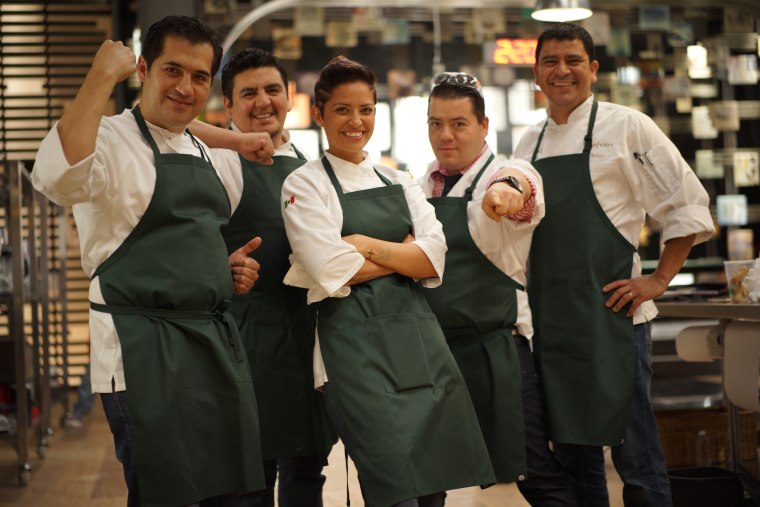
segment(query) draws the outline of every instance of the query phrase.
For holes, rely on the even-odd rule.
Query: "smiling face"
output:
[[[536,82],[546,96],[549,103],[549,114],[558,124],[566,123],[570,113],[591,95],[591,85],[597,82],[597,70],[599,65],[596,60],[590,61],[581,39],[570,40],[561,40],[551,39],[544,42],[538,60],[533,68]]]
[[[488,118],[484,117],[480,123],[474,113],[472,100],[467,97],[447,99],[434,96],[430,98],[428,110],[428,126],[429,140],[437,160],[452,175],[457,173],[466,167],[476,159],[482,150],[488,130]]]
[[[292,107],[287,94],[287,87],[282,78],[280,72],[274,67],[267,66],[263,67],[250,68],[235,75],[234,80],[231,100],[224,96],[225,108],[229,117],[242,132],[267,132],[271,137],[276,149],[284,143],[283,132],[286,116]]]
[[[213,47],[209,44],[194,44],[184,39],[168,35],[165,40],[162,53],[155,59],[149,69],[142,55],[138,63],[138,75],[143,85],[140,101],[140,109],[145,119],[150,123],[174,132],[182,132],[186,127],[203,109],[210,93],[212,78],[211,70],[214,53]]]
[[[340,158],[356,164],[360,163],[363,159],[363,149],[371,137],[374,129],[375,115],[375,95],[369,85],[362,81],[340,84],[332,90],[330,98],[325,102],[322,113],[316,105],[312,109],[312,114],[316,123],[324,129],[329,145],[328,152]]]

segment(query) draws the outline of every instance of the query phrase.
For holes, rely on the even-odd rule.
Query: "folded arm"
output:
[[[353,245],[366,259],[365,264],[356,275],[360,275],[364,269],[371,273],[377,269],[375,266],[416,279],[429,278],[438,276],[433,264],[422,249],[413,243],[414,237],[409,235],[400,243],[384,241],[359,234],[355,234],[341,238],[346,242]],[[384,276],[387,272],[380,276]]]

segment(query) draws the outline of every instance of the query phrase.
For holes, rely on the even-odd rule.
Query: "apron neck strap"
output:
[[[598,106],[598,102],[596,98],[594,98],[590,115],[587,132],[584,138],[584,148],[583,153],[590,153],[592,144],[592,133]],[[534,164],[548,123],[548,118],[544,124],[538,139],[531,159],[531,163]]]
[[[343,202],[343,197],[344,193],[340,184],[335,174],[331,164],[326,156],[323,156],[321,160],[323,166],[329,177],[331,182],[335,188],[339,198],[342,204]],[[386,186],[391,186],[393,183],[377,171],[377,169],[373,167],[376,174],[380,179]]]
[[[538,152],[543,138],[546,127],[548,123],[548,117],[544,124],[537,141],[531,160],[531,164],[535,164]]]
[[[299,151],[295,145],[291,143],[291,147],[299,160],[307,161],[306,157]]]
[[[193,144],[199,151],[202,159],[211,165],[211,160],[209,156],[204,148],[200,143],[196,137],[191,133],[189,129],[186,129],[185,132],[191,139],[191,141]]]
[[[487,168],[495,158],[495,154],[491,153],[489,157],[479,171],[471,184],[466,190],[464,196],[468,201],[472,199],[472,195],[477,184],[479,180]]]
[[[596,115],[598,107],[598,102],[595,97],[593,102],[589,120],[587,132],[584,139],[584,153],[590,153],[592,144],[592,133]]]
[[[160,153],[153,137],[150,133],[146,123],[140,109],[139,105],[133,108],[132,111],[133,116],[134,116],[139,129],[145,139],[148,143],[152,150],[154,154],[155,159],[157,160]]]
[[[139,129],[143,136],[146,140],[153,151],[155,160],[158,160],[159,155],[161,155],[156,143],[148,128],[140,109],[139,105],[133,108],[132,111]],[[207,163],[211,164],[211,160],[210,157],[195,136],[193,136],[189,130],[185,129],[185,133],[189,135],[194,146],[199,150],[200,156]]]

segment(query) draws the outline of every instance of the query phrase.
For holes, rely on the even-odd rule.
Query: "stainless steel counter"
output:
[[[660,317],[694,318],[717,319],[737,319],[760,320],[760,305],[723,303],[691,302],[655,302],[658,309]]]

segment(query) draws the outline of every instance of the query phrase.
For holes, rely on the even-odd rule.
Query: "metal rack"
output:
[[[13,441],[18,457],[18,476],[20,485],[27,485],[30,479],[29,447],[33,440],[38,458],[43,459],[52,434],[51,411],[54,394],[52,386],[66,386],[66,338],[65,263],[62,259],[63,248],[58,248],[65,234],[63,209],[49,203],[47,199],[33,189],[23,162],[7,160],[2,166],[0,192],[11,255],[10,290],[0,294],[0,305],[7,320],[7,333],[0,335],[0,346],[5,351],[0,380],[15,388],[15,405],[12,412],[16,422],[15,433],[10,431],[0,438]],[[67,396],[60,396],[62,403],[67,404]]]

